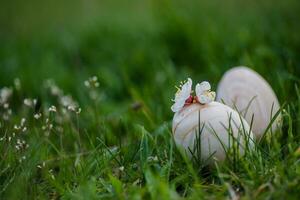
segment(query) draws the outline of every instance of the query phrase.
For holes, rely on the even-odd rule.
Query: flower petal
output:
[[[198,96],[196,97],[198,97],[198,101],[202,104],[206,104],[211,102],[215,100],[216,93],[214,92],[204,92],[204,93]]]
[[[176,113],[177,112],[181,110],[184,106],[185,104],[185,100],[180,100],[182,101],[177,101],[172,105],[171,110]]]
[[[206,91],[207,91],[211,90],[211,86],[209,82],[205,81],[201,82],[199,85],[199,82],[196,86],[196,90],[195,88],[196,92],[196,94],[197,96],[202,94]]]
[[[175,102],[179,100],[185,99],[184,100],[188,99],[192,90],[192,81],[189,77],[188,80],[188,81],[182,85],[180,89],[179,89],[175,95]]]

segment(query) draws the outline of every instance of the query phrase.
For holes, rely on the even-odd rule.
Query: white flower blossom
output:
[[[14,81],[14,85],[16,89],[16,90],[20,90],[21,88],[21,82],[19,78],[15,78]]]
[[[211,91],[211,86],[208,81],[204,81],[199,84],[197,84],[195,89],[196,95],[198,99],[199,103],[204,104],[210,103],[210,102],[214,101],[216,94],[215,92]]]
[[[23,127],[26,121],[25,117],[24,119],[23,117],[21,120],[21,126]]]
[[[184,83],[178,90],[175,95],[174,103],[171,108],[171,109],[173,112],[177,112],[181,110],[184,106],[187,99],[189,98],[192,91],[192,81],[189,77],[187,81],[187,82]]]
[[[34,118],[37,119],[38,119],[43,115],[40,113],[36,113],[35,115],[34,113]]]
[[[35,99],[25,98],[23,102],[24,104],[25,105],[29,107],[33,107],[36,106],[37,102],[37,99]]]
[[[92,76],[94,77],[90,77],[88,80],[84,81],[84,85],[88,88],[98,88],[100,84],[99,85],[98,78],[97,76]]]
[[[50,93],[54,96],[58,96],[59,97],[63,95],[63,91],[55,84],[54,80],[50,79],[48,79],[47,81],[46,79],[45,86],[45,87],[50,89]]]
[[[125,171],[123,170],[125,169],[124,166],[123,166],[119,167],[120,172],[121,171]]]
[[[53,105],[48,109],[50,113],[51,112],[57,112],[57,110],[55,106]]]
[[[77,107],[77,102],[74,101],[72,97],[73,96],[67,95],[63,96],[60,98],[60,101],[61,105],[62,105],[67,108],[70,106],[73,107]]]
[[[7,102],[11,95],[12,95],[13,91],[11,88],[3,87],[5,88],[0,89],[0,104],[3,104]]]

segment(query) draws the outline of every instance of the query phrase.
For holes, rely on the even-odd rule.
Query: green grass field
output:
[[[299,199],[300,193],[300,5],[298,0],[230,1],[212,0],[197,1],[193,0],[91,1],[48,1],[44,3],[34,0],[24,2],[15,0],[0,5],[0,88],[11,96],[0,104],[0,199],[216,199]],[[234,163],[228,161],[213,168],[203,167],[182,155],[173,143],[171,126],[173,114],[170,109],[175,91],[174,85],[189,77],[196,81],[210,80],[214,90],[225,71],[237,65],[245,65],[257,71],[270,83],[283,106],[283,128],[258,144],[253,155],[244,157]],[[99,79],[89,78],[95,76]]]

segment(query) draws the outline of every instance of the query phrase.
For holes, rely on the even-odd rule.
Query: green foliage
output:
[[[132,1],[89,1],[89,5],[79,1],[60,3],[60,10],[50,2],[43,5],[31,0],[27,2],[8,3],[0,7],[0,88],[7,87],[13,92],[6,106],[0,104],[0,199],[181,199],[222,199],[226,198],[259,199],[297,199],[300,189],[300,132],[300,93],[298,88],[300,80],[300,49],[299,2],[295,0],[237,1],[154,0]],[[257,144],[253,153],[234,161],[230,160],[213,167],[207,167],[198,162],[191,162],[174,144],[171,131],[172,112],[170,108],[175,90],[173,86],[188,76],[198,81],[209,80],[215,89],[223,73],[230,68],[238,65],[245,65],[259,72],[272,86],[282,104],[283,124],[282,130],[265,137]],[[56,111],[48,112],[53,104]],[[32,12],[29,5],[35,5]]]

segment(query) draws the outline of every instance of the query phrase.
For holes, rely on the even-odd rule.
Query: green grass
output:
[[[0,88],[9,87],[13,90],[8,109],[0,104],[0,199],[137,199],[224,199],[228,198],[255,199],[298,199],[300,188],[300,92],[298,88],[300,80],[300,34],[299,17],[300,5],[297,0],[236,1],[193,1],[145,0],[141,1],[106,1],[102,3],[91,0],[92,13],[83,9],[79,1],[75,1],[73,11],[61,9],[56,11],[55,6],[34,4],[32,12],[30,5],[23,9],[23,2],[17,2],[16,7],[11,3],[1,6],[0,13]],[[228,161],[213,168],[204,167],[192,162],[178,151],[174,143],[171,131],[172,113],[170,109],[176,83],[190,76],[195,81],[210,80],[214,91],[223,73],[231,67],[244,64],[257,71],[270,83],[282,104],[286,103],[283,112],[283,128],[271,137],[266,137],[256,148],[253,155],[244,157],[232,163]],[[82,110],[80,114],[69,110],[63,105],[62,96],[70,95]],[[86,88],[83,82],[94,75],[98,77],[99,87]],[[23,102],[25,98],[37,99],[37,105],[29,108]],[[57,96],[51,93],[55,85],[61,89]],[[57,109],[57,113],[49,113],[48,109],[53,104]],[[14,129],[15,125],[20,126],[22,117],[26,120],[21,129]],[[17,77],[21,82],[19,89],[14,83]],[[35,113],[43,113],[40,119],[33,118]],[[66,1],[65,6],[73,4]]]

